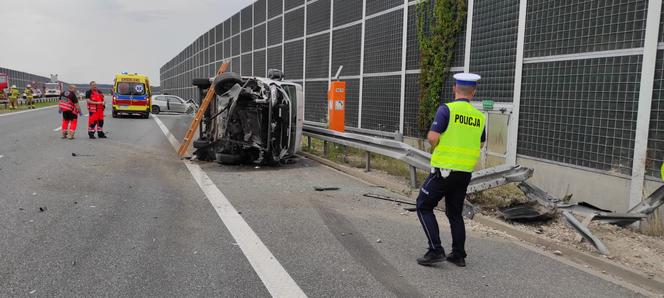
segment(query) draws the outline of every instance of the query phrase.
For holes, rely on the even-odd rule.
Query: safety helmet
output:
[[[25,87],[30,88],[31,88],[31,85],[29,84]]]
[[[12,85],[11,88],[16,88],[16,85]]]

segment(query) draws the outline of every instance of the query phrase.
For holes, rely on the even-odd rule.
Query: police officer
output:
[[[30,84],[28,84],[25,89],[24,92],[26,96],[26,101],[28,109],[34,109],[34,98],[32,89]]]
[[[101,91],[97,89],[97,85],[95,81],[90,81],[90,89],[86,92],[85,97],[89,113],[88,124],[88,134],[90,139],[95,139],[95,133],[96,131],[99,138],[107,138],[103,131],[104,119],[104,97]]]
[[[9,96],[10,105],[10,109],[16,109],[17,107],[17,101],[20,95],[19,90],[16,86],[17,85],[12,85],[10,89]]]
[[[416,261],[421,265],[431,265],[445,260],[461,267],[465,267],[465,229],[462,213],[464,201],[473,170],[480,156],[481,148],[486,140],[485,129],[485,117],[483,113],[473,107],[470,103],[475,94],[479,75],[468,73],[454,74],[455,84],[453,88],[455,97],[454,101],[441,105],[438,109],[427,138],[433,149],[431,160],[431,174],[424,182],[417,199],[417,214],[428,240],[429,249],[425,255]],[[452,252],[446,257],[440,240],[438,224],[433,210],[444,196],[445,200],[445,212],[450,224],[452,239]]]

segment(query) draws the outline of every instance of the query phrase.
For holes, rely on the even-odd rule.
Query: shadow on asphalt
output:
[[[317,163],[308,159],[299,156],[293,159],[292,163],[276,165],[275,166],[265,165],[246,164],[234,165],[227,165],[212,161],[211,162],[199,161],[195,162],[205,167],[206,171],[214,172],[233,173],[262,172],[271,172],[287,170],[294,170],[303,168],[307,168],[319,166]]]

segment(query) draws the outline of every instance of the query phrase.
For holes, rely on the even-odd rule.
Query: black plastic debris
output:
[[[72,153],[72,156],[75,157],[92,157],[95,155],[83,154]]]
[[[516,204],[503,208],[499,208],[499,215],[508,221],[531,222],[543,221],[547,221],[553,219],[556,213],[555,208],[549,208],[541,205],[534,201]]]
[[[41,212],[45,212],[47,209],[47,207],[39,207],[39,211]]]
[[[314,190],[317,191],[335,191],[341,189],[338,187],[314,187]]]

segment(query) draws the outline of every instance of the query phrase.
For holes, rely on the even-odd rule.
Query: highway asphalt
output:
[[[180,141],[191,118],[186,115],[163,115],[147,118],[105,119],[109,140],[88,140],[85,131],[85,117],[80,121],[76,140],[60,140],[60,116],[54,107],[13,115],[0,116],[0,281],[0,297],[265,297],[278,294],[280,290],[298,290],[311,297],[637,297],[641,295],[605,278],[559,261],[550,256],[506,240],[471,233],[467,242],[468,266],[462,269],[446,262],[434,267],[421,267],[414,260],[425,252],[426,241],[416,216],[397,204],[362,197],[366,192],[392,196],[396,195],[305,159],[283,167],[226,166],[180,160],[158,122]],[[444,243],[449,248],[450,239],[444,214],[438,214]],[[340,187],[338,191],[316,192],[314,186]]]

